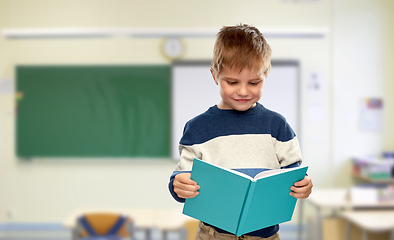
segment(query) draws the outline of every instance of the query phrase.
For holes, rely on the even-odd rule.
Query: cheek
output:
[[[250,92],[252,92],[254,96],[259,97],[261,97],[262,96],[263,88],[261,87],[262,88],[258,87],[260,88],[255,88]]]
[[[220,93],[223,95],[230,95],[232,94],[232,90],[231,87],[227,86],[220,85]]]

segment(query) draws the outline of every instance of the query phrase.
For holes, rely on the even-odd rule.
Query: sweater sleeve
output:
[[[289,166],[297,162],[300,164],[302,163],[301,149],[300,148],[298,139],[293,130],[286,120],[282,117],[283,118],[276,121],[277,125],[276,126],[276,133],[274,137],[276,140],[274,145],[277,158],[281,167]]]
[[[181,157],[179,162],[175,170],[172,174],[170,178],[169,185],[169,190],[174,199],[179,202],[185,202],[185,199],[181,198],[180,199],[174,191],[174,187],[173,184],[175,177],[177,174],[186,172],[190,173],[192,168],[193,162],[195,157],[197,157],[192,149],[192,146],[186,146],[180,145],[180,153]]]
[[[300,166],[300,163],[298,162],[296,162],[287,166],[282,167],[282,169],[284,169],[298,167]]]
[[[174,185],[173,185],[175,177],[178,174],[186,172],[190,173],[192,169],[194,158],[199,158],[202,156],[198,156],[195,152],[193,148],[193,145],[185,144],[181,144],[184,142],[190,142],[191,135],[189,130],[187,126],[189,125],[187,124],[186,124],[181,142],[179,146],[180,160],[177,165],[175,170],[172,174],[170,178],[169,185],[168,185],[170,193],[175,200],[179,202],[185,202],[185,198],[179,198],[175,192],[174,191]]]

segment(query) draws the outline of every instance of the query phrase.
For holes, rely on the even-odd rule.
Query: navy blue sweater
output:
[[[211,107],[204,113],[192,119],[186,123],[182,137],[180,141],[180,160],[175,170],[170,178],[169,189],[172,196],[179,202],[184,202],[185,200],[177,196],[173,189],[173,182],[176,175],[183,172],[191,172],[194,157],[223,167],[234,169],[247,174],[253,177],[258,173],[265,170],[299,166],[302,160],[298,140],[294,132],[283,116],[262,106],[259,102],[255,107],[245,111],[226,110],[220,109],[215,106]],[[279,229],[278,224],[270,227],[259,230],[246,234],[252,236],[257,236],[266,238],[276,233]],[[216,228],[217,232],[226,233],[226,231]]]

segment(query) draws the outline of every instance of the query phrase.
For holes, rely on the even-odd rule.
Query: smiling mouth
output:
[[[249,99],[235,99],[237,102],[244,103],[249,101]]]

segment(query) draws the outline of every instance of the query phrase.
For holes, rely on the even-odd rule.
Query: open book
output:
[[[293,214],[297,199],[289,195],[291,191],[290,187],[296,182],[301,180],[306,176],[307,166],[293,168],[269,170],[261,172],[253,178],[245,174],[202,161],[198,159],[194,159],[191,177],[200,187],[199,194],[194,198],[186,199],[183,211],[184,214],[239,236],[260,229],[291,220]]]

